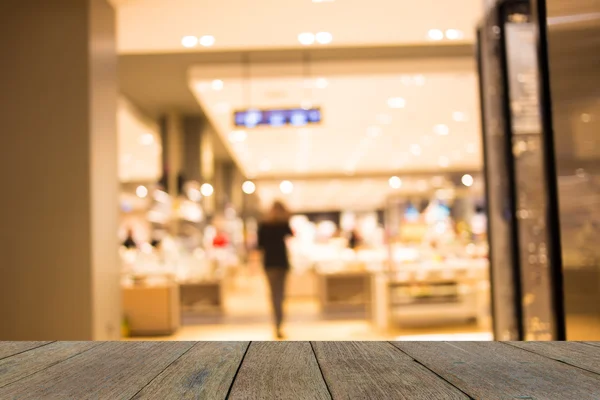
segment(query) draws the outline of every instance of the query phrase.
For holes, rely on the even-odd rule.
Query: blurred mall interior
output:
[[[273,202],[280,199],[292,212],[288,257],[292,266],[286,284],[284,331],[288,340],[600,340],[600,0],[421,0],[285,0],[168,0],[7,0],[0,5],[3,59],[0,154],[3,187],[0,193],[0,340],[274,340],[268,285],[256,249],[258,225]]]

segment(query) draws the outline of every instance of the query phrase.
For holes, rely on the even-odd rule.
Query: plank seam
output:
[[[243,364],[245,360],[245,358],[253,342],[248,342],[248,344],[242,357],[239,364],[237,369],[234,375],[226,395],[225,400],[229,399],[235,382]]]
[[[320,364],[312,341],[309,341],[313,354],[314,358],[316,362],[321,375],[327,389],[329,395],[331,399],[334,399],[328,383],[326,379],[323,371]]]
[[[179,356],[167,365],[157,374],[138,390],[130,399],[131,400],[135,398],[137,396],[149,385],[154,381],[161,375],[173,364],[198,345],[198,341],[195,344],[191,346]]]
[[[66,361],[79,356],[91,350],[100,346],[105,343],[99,343],[95,345],[78,353],[49,365],[42,369],[26,376],[24,376],[16,380],[1,386],[0,388],[3,388],[13,384],[17,383],[22,380],[30,377],[37,374],[44,372],[52,367],[53,367]],[[40,346],[30,350],[38,349],[44,346]],[[55,341],[51,343],[56,343]],[[18,353],[21,354],[23,353]]]
[[[57,342],[55,341],[50,341],[50,342],[25,350],[3,357],[0,357],[0,360],[3,360],[17,355],[25,353],[29,351],[37,349],[51,344]]]
[[[562,364],[567,365],[570,367],[576,368],[596,375],[600,375],[600,373],[596,372],[597,371],[592,371],[583,367],[561,360],[551,357],[545,354],[540,353],[533,350],[528,349],[513,345],[514,344],[508,343],[502,343],[517,349],[523,350],[536,355],[541,356],[552,361],[554,361]]]
[[[443,376],[437,373],[426,365],[414,357],[393,344],[392,342],[386,342],[391,346],[398,351],[412,359],[416,363],[420,365],[445,382],[457,390],[471,400],[478,400],[473,397],[463,390],[455,385]]]

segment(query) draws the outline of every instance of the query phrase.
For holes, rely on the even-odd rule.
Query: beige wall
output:
[[[119,335],[120,309],[116,231],[117,222],[116,75],[116,65],[113,11],[104,0],[36,0],[24,1],[8,0],[0,3],[2,63],[0,117],[2,129],[0,136],[0,287],[0,340],[68,340],[117,339]]]

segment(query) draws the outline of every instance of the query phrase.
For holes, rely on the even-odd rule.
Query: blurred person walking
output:
[[[275,322],[275,332],[278,339],[284,338],[281,328],[283,321],[283,305],[285,294],[285,285],[288,272],[290,268],[287,249],[287,239],[293,235],[290,225],[290,214],[282,202],[277,201],[273,205],[266,217],[259,225],[258,230],[258,241],[257,245],[263,254],[263,263],[270,288],[272,305]]]

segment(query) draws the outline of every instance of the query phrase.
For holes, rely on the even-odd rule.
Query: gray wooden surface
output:
[[[549,399],[600,399],[600,344],[586,342],[332,342],[28,342],[0,342],[0,399],[260,399]]]

